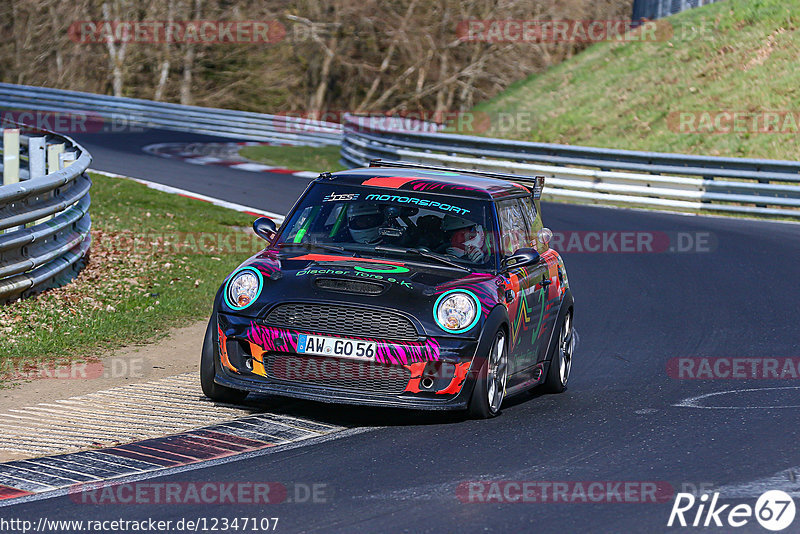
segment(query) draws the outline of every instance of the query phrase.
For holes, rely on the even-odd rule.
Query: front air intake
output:
[[[381,295],[387,288],[383,285],[378,283],[336,278],[318,278],[315,282],[316,286],[322,289],[339,292],[346,293],[373,295]]]

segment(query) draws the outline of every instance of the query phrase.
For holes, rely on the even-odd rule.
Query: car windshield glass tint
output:
[[[278,244],[285,248],[293,244],[333,245],[361,254],[372,252],[383,256],[398,252],[374,251],[375,245],[388,245],[394,248],[419,249],[441,254],[454,261],[472,267],[495,267],[496,246],[493,228],[492,203],[486,200],[367,187],[348,186],[321,183],[313,187],[281,229]]]

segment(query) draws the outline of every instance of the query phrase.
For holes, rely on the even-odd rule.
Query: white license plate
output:
[[[302,354],[307,354],[327,356],[356,358],[367,359],[374,359],[377,347],[377,343],[368,341],[346,339],[324,336],[301,334],[298,339],[297,353]]]

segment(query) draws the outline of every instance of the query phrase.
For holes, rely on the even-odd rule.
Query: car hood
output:
[[[268,249],[248,259],[233,272],[248,267],[257,269],[263,277],[263,288],[257,302],[242,311],[227,310],[238,315],[262,317],[275,303],[289,301],[313,301],[395,309],[416,318],[426,331],[437,330],[433,317],[433,307],[439,296],[453,289],[463,289],[472,292],[481,303],[481,316],[485,317],[500,300],[503,293],[502,278],[490,273],[470,273],[433,264],[424,264],[417,257],[411,262],[394,258],[372,258],[326,253],[321,254],[308,252],[286,253]]]

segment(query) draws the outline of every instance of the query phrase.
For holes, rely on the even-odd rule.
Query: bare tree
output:
[[[183,75],[180,88],[180,103],[186,105],[193,104],[192,91],[192,84],[194,67],[195,53],[195,42],[187,42],[183,65]],[[202,0],[195,0],[193,14],[195,20],[199,20],[202,15]]]
[[[122,96],[125,56],[129,41],[123,38],[119,43],[115,40],[114,31],[108,31],[105,41],[108,50],[109,62],[112,74],[112,87],[114,96]],[[123,0],[114,0],[115,14],[117,15],[113,17],[111,8],[107,2],[102,3],[103,20],[109,24],[112,28],[120,19],[120,14],[126,11],[127,3]]]
[[[104,0],[102,4],[96,0],[9,0],[0,4],[0,79],[8,82],[27,83],[89,91],[270,112],[353,110],[367,112],[454,111],[467,109],[507,88],[511,83],[557,63],[585,48],[586,44],[570,42],[492,42],[464,41],[456,29],[467,20],[499,20],[620,19],[629,17],[632,0],[374,0],[270,0]],[[99,41],[69,39],[69,27],[79,21],[159,20],[178,21],[197,20],[204,17],[216,20],[279,20],[288,32],[285,38],[268,43],[129,42],[107,35]]]
[[[165,36],[161,54],[162,52],[162,58],[160,64],[159,74],[154,95],[154,100],[158,101],[162,101],[167,82],[171,63],[170,62],[170,40]],[[167,24],[172,25],[174,18],[174,0],[167,0]]]

